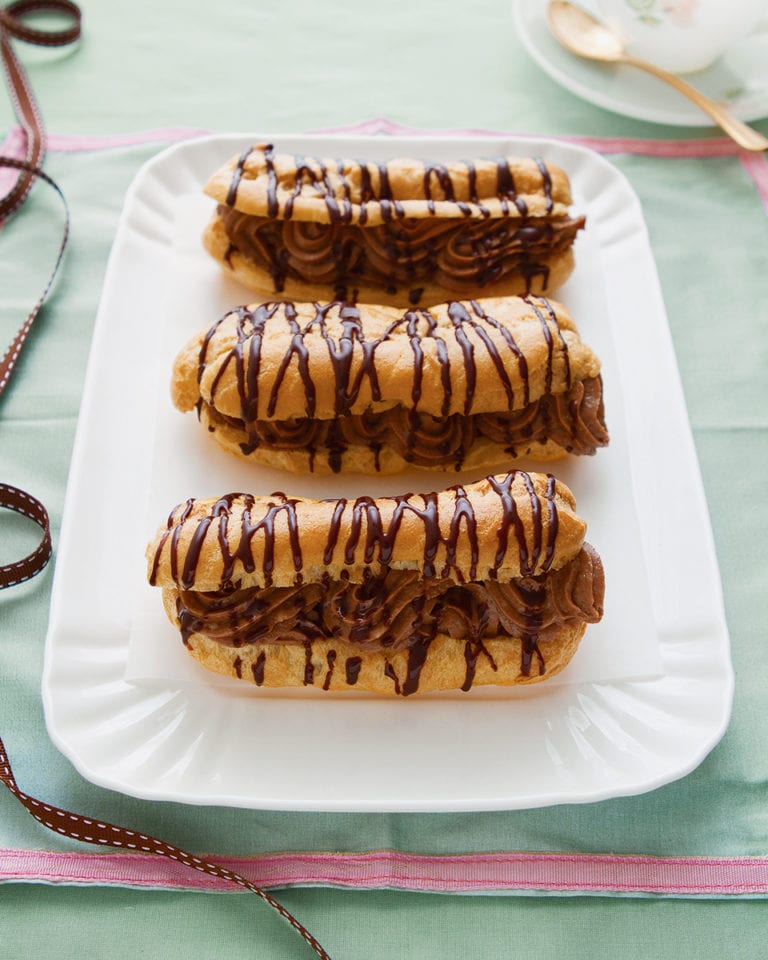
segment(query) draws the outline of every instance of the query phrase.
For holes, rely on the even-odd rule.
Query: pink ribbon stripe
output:
[[[318,885],[357,889],[383,888],[448,893],[527,892],[698,896],[719,897],[768,895],[768,857],[667,857],[509,852],[450,855],[421,855],[391,851],[357,853],[279,853],[247,858],[205,857],[265,888]],[[29,881],[68,884],[92,884],[225,892],[233,889],[231,884],[201,873],[191,873],[180,864],[154,854],[54,852],[0,849],[0,881]]]

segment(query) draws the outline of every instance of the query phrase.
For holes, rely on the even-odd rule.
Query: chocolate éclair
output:
[[[443,491],[382,498],[318,500],[279,493],[264,497],[236,492],[217,499],[189,500],[176,507],[147,549],[148,581],[162,589],[165,609],[190,654],[209,670],[265,687],[312,686],[328,691],[355,690],[402,696],[440,690],[466,690],[481,684],[529,684],[555,676],[571,661],[588,625],[602,619],[604,582],[600,557],[585,540],[586,523],[576,514],[574,498],[568,487],[550,475],[514,471]]]
[[[465,297],[552,293],[569,277],[574,265],[573,242],[586,221],[583,216],[570,216],[571,195],[568,175],[559,167],[535,157],[494,157],[440,163],[399,157],[386,162],[308,157],[279,151],[271,144],[253,144],[228,160],[210,179],[204,190],[217,204],[204,236],[205,247],[224,269],[250,289],[265,297],[283,296],[300,300],[339,300],[408,306]]]
[[[394,474],[408,466],[445,471],[468,469],[487,472],[522,456],[546,462],[569,454],[590,455],[608,443],[599,357],[580,339],[574,320],[562,305],[537,296],[446,302],[429,308],[404,309],[369,304],[269,302],[236,308],[191,339],[174,362],[171,398],[181,411],[197,410],[202,425],[223,448],[239,456],[293,472],[346,472]]]

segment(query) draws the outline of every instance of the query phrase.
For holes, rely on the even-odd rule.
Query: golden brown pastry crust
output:
[[[335,448],[280,449],[279,444],[250,444],[247,421],[271,422],[310,419],[326,421],[363,414],[374,417],[395,407],[436,418],[517,412],[547,395],[564,394],[575,385],[600,376],[600,360],[580,338],[573,318],[561,304],[534,296],[451,302],[407,311],[387,306],[277,302],[234,309],[212,327],[190,339],[173,364],[172,401],[182,412],[197,408],[202,425],[229,452],[294,472],[338,470]],[[552,438],[520,438],[512,454],[509,443],[476,436],[471,446],[461,450],[461,467],[484,471],[523,455],[544,461],[564,457],[567,448]],[[407,457],[386,445],[357,442],[348,438],[340,462],[343,471],[393,473],[407,467]],[[438,469],[456,469],[457,461],[449,457],[434,465]]]
[[[547,393],[564,392],[571,384],[600,374],[600,360],[580,337],[573,318],[562,304],[542,298],[511,297],[449,302],[407,311],[371,304],[357,304],[352,314],[347,304],[279,301],[263,306],[263,320],[244,341],[239,333],[240,309],[234,309],[212,327],[197,333],[180,352],[174,365],[172,397],[179,410],[191,410],[201,398],[227,417],[240,417],[243,411],[238,368],[231,354],[236,347],[243,352],[243,375],[249,380],[252,338],[260,340],[256,389],[248,393],[252,419],[276,421],[309,416],[320,419],[387,409],[398,404],[435,417],[518,410]],[[335,358],[345,342],[351,354],[342,373]],[[417,362],[412,338],[416,335],[423,360]],[[373,352],[373,362],[367,366],[363,340]],[[306,381],[311,381],[312,409],[308,409]],[[301,364],[296,344],[297,331],[301,331]],[[246,310],[259,316],[259,305],[250,305]],[[345,326],[350,320],[355,325],[351,335]],[[198,382],[203,344],[204,365]],[[380,397],[374,396],[374,378]],[[340,403],[339,388],[346,394]]]
[[[363,655],[356,645],[332,640],[312,642],[311,649],[297,644],[252,644],[239,648],[226,647],[200,634],[194,634],[188,639],[187,648],[190,655],[209,671],[266,687],[290,687],[313,686],[332,691],[362,691],[385,695],[401,695],[408,676],[408,651],[366,651]],[[540,674],[535,657],[533,668],[524,673],[523,641],[513,637],[484,639],[481,644],[486,652],[478,651],[471,686],[491,685],[506,686],[541,682],[560,673],[572,659],[586,630],[586,623],[564,625],[556,640],[541,644],[541,653],[546,669]],[[431,641],[418,681],[418,693],[462,689],[467,677],[466,641],[439,634]],[[353,684],[348,681],[345,665],[349,660],[361,662]]]
[[[383,163],[302,157],[276,152],[270,144],[255,144],[229,159],[209,180],[204,191],[219,204],[202,238],[206,249],[225,270],[254,292],[266,297],[278,294],[292,299],[325,300],[338,296],[354,302],[371,302],[400,306],[470,295],[542,294],[557,289],[574,269],[572,242],[584,219],[570,221],[571,192],[566,172],[537,158],[511,157],[435,163],[400,157]],[[451,239],[445,249],[422,236],[400,251],[408,262],[395,269],[390,244],[400,245],[403,237],[390,233],[376,240],[375,267],[364,257],[352,267],[331,254],[357,236],[382,228],[389,230],[401,224],[482,224],[482,240],[475,237],[455,260],[461,245]],[[324,255],[326,265],[319,275],[319,239],[313,234],[304,236],[298,247],[289,239],[273,236],[256,250],[239,250],[223,220],[226,211],[236,211],[248,218],[248,231],[265,223],[311,224],[336,231]],[[513,225],[515,236],[499,236],[497,226],[506,223]],[[382,275],[379,246],[385,243],[388,264]]]
[[[345,576],[359,582],[367,570],[377,573],[384,565],[394,569],[418,570],[421,576],[450,575],[462,581],[533,576],[559,568],[580,553],[587,525],[576,513],[574,496],[565,484],[548,475],[515,471],[435,493],[351,500],[323,500],[280,494],[265,496],[234,494],[218,499],[191,500],[177,506],[147,548],[148,579],[154,586],[177,586],[198,591],[216,591],[234,583],[240,586],[283,586]]]
[[[255,144],[229,159],[208,181],[204,192],[218,202],[252,215],[326,223],[337,222],[373,226],[396,219],[424,217],[482,219],[505,217],[565,216],[572,201],[568,176],[560,167],[531,158],[511,157],[431,164],[411,158],[397,158],[383,163],[302,157],[300,166],[293,154],[275,152],[269,144]]]

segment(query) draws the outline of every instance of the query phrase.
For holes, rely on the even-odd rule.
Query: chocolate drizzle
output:
[[[546,205],[546,209],[549,214],[553,208],[552,185],[550,172],[543,160],[538,156],[535,161],[541,174]]]
[[[243,150],[235,166],[227,195],[225,203],[229,206],[234,206],[237,198],[237,192],[243,173],[244,168],[247,161],[253,151],[253,147],[249,146]]]
[[[358,656],[354,656],[352,657],[348,657],[345,662],[345,673],[346,681],[349,686],[354,686],[357,682],[362,665],[362,658]]]
[[[312,685],[314,678],[314,668],[312,658],[312,643],[308,640],[304,640],[303,642],[305,653],[305,662],[303,682],[305,686]]]
[[[265,651],[261,650],[258,655],[256,660],[252,668],[254,682],[258,687],[264,684],[264,673],[266,657]]]

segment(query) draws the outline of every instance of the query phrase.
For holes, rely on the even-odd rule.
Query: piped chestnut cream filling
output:
[[[522,577],[505,582],[490,580],[467,583],[450,578],[421,579],[416,572],[384,567],[378,574],[368,573],[362,582],[329,579],[287,587],[234,589],[229,591],[202,592],[180,589],[176,603],[183,641],[188,643],[193,634],[201,633],[220,644],[236,648],[255,643],[276,644],[304,644],[310,652],[312,641],[333,640],[359,646],[360,651],[407,650],[409,659],[408,679],[401,693],[414,693],[418,687],[419,665],[423,665],[430,643],[440,633],[465,642],[466,677],[462,690],[471,688],[478,656],[483,655],[492,660],[482,641],[507,636],[522,640],[521,674],[546,674],[546,644],[566,625],[601,620],[605,578],[598,554],[586,543],[578,555],[560,569],[537,576]]]
[[[602,381],[599,376],[575,383],[566,392],[547,395],[517,411],[494,414],[454,415],[442,418],[422,414],[400,406],[378,413],[341,416],[331,420],[300,418],[287,421],[244,421],[222,416],[209,407],[209,415],[214,422],[225,422],[246,433],[241,449],[245,456],[261,446],[284,450],[308,450],[311,459],[320,451],[326,451],[332,470],[341,471],[345,451],[350,447],[365,446],[377,454],[385,446],[394,449],[406,462],[425,467],[453,466],[460,469],[476,438],[484,437],[499,445],[510,456],[517,455],[518,448],[537,442],[554,441],[571,454],[591,455],[608,443],[608,432],[605,426]]]
[[[544,290],[548,285],[548,260],[568,250],[585,222],[585,218],[515,217],[473,219],[431,218],[404,218],[368,227],[337,222],[324,223],[248,215],[222,204],[217,209],[229,243],[226,259],[237,251],[271,276],[275,292],[282,292],[287,280],[334,287],[336,298],[354,301],[357,285],[374,286],[391,295],[407,288],[412,305],[420,302],[424,284],[436,284],[461,296],[477,295],[477,291],[496,283],[522,277],[527,291],[535,277],[541,278]]]

